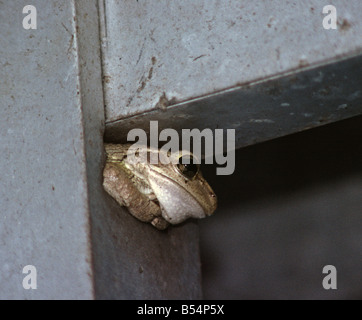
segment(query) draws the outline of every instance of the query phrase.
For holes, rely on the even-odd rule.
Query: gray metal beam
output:
[[[103,144],[104,119],[97,0],[67,1],[48,1],[34,0],[31,4],[37,8],[37,30],[24,30],[22,25],[24,1],[17,0],[0,4],[0,64],[1,68],[0,149],[0,299],[80,299],[181,298],[188,299],[201,298],[198,229],[195,223],[189,223],[162,233],[133,218],[104,192],[102,186],[102,173],[104,161]],[[22,282],[25,275],[22,271],[25,265],[34,265],[37,270],[37,289],[23,289]]]
[[[113,122],[107,123],[106,140],[125,142],[129,130],[134,127],[142,128],[149,132],[149,120],[158,120],[160,130],[171,127],[181,133],[182,129],[202,128],[230,128],[236,130],[236,147],[242,147],[289,134],[362,114],[362,54],[350,58],[336,61],[329,64],[308,69],[304,71],[299,70],[267,80],[254,82],[169,107],[165,110],[154,110]]]
[[[360,58],[354,58],[362,53],[362,24],[359,14],[362,8],[360,0],[337,0],[332,2],[337,11],[337,29],[323,29],[323,21],[328,14],[323,14],[323,8],[327,3],[315,0],[292,3],[286,0],[270,1],[233,1],[187,0],[179,2],[162,0],[154,2],[144,0],[136,1],[118,1],[106,0],[101,2],[102,8],[101,22],[106,113],[106,141],[125,141],[127,133],[133,127],[147,129],[151,120],[160,120],[160,129],[168,127],[177,129],[193,127],[198,128],[236,128],[237,147],[240,147],[353,116],[361,113]]]

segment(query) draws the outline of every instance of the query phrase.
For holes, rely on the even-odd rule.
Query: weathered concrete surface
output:
[[[108,124],[105,139],[113,141],[126,141],[128,131],[133,127],[142,128],[149,132],[149,120],[158,120],[159,130],[170,127],[177,130],[198,128],[202,129],[231,128],[236,130],[236,147],[242,147],[347,118],[357,115],[362,114],[362,78],[361,74],[362,66],[362,55],[344,60],[324,66],[259,83],[253,83],[238,89],[231,89],[227,91],[171,107],[164,111],[157,110]]]
[[[198,229],[196,223],[189,223],[162,233],[135,219],[113,201],[102,189],[104,113],[103,102],[97,1],[33,1],[32,5],[37,8],[38,21],[36,30],[23,30],[22,25],[22,8],[29,3],[20,0],[0,2],[0,71],[1,75],[0,142],[0,299],[94,299],[167,298],[192,299],[201,297]],[[22,285],[23,277],[22,268],[30,264],[37,268],[37,290],[25,290]]]
[[[74,36],[75,27],[73,2],[33,1],[32,3],[38,10],[37,30],[25,30],[22,26],[24,1],[7,1],[0,3],[0,50],[1,80],[0,93],[1,97],[0,120],[0,264],[0,299],[86,299],[93,298],[93,273],[91,263],[90,229],[86,169],[84,150],[84,136],[78,72],[78,61],[76,43]],[[23,277],[22,270],[25,265],[34,265],[37,270],[37,290],[25,290],[22,285]]]
[[[197,128],[236,128],[238,139],[238,147],[353,116],[362,112],[355,105],[360,105],[361,94],[359,90],[345,93],[343,83],[350,86],[359,78],[358,68],[346,75],[343,71],[345,63],[333,68],[340,71],[335,79],[327,79],[328,67],[309,74],[305,81],[299,82],[298,72],[313,67],[333,63],[362,53],[362,24],[359,14],[362,8],[359,0],[337,0],[332,3],[337,8],[338,30],[325,30],[322,23],[325,16],[322,12],[324,4],[317,0],[292,3],[286,0],[272,1],[211,1],[207,0],[174,2],[166,1],[117,1],[107,0],[102,2],[103,13],[101,22],[102,28],[107,140],[122,141],[130,127],[148,128],[149,119],[160,119],[160,127],[187,128],[191,125]],[[277,78],[292,73],[279,89],[280,82],[273,82],[258,86],[250,86],[258,82]],[[336,106],[329,106],[330,101],[345,100]],[[335,109],[347,103],[347,108]],[[333,80],[333,86],[324,84]],[[300,95],[306,98],[300,100]]]

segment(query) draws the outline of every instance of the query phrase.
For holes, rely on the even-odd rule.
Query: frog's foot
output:
[[[151,224],[155,227],[160,230],[165,230],[169,225],[169,224],[166,220],[161,217],[155,217],[151,222]]]

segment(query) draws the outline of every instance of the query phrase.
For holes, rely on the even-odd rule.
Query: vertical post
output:
[[[198,227],[193,222],[161,232],[133,218],[107,195],[102,187],[104,114],[98,17],[98,4],[97,0],[65,1],[33,1],[33,5],[37,10],[37,29],[23,29],[22,19],[27,15],[22,13],[24,2],[16,0],[0,5],[0,42],[5,44],[0,51],[2,70],[0,125],[0,293],[0,299],[90,299],[173,298],[192,299],[201,297],[198,237]],[[32,268],[23,268],[30,265],[36,269],[36,289],[29,285]]]

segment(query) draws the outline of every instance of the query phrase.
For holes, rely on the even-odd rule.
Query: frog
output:
[[[131,144],[124,144],[104,143],[106,160],[103,172],[103,186],[106,192],[121,206],[126,207],[131,214],[142,222],[149,223],[159,230],[165,230],[171,225],[181,224],[189,218],[200,219],[212,215],[217,207],[217,196],[204,178],[200,170],[200,166],[191,152],[183,150],[173,151],[170,156],[170,151],[145,146],[139,147],[137,152],[145,152],[147,156],[144,161],[132,162],[129,153]],[[164,161],[151,162],[152,156],[157,156],[159,160],[168,157],[177,160],[168,162]],[[184,161],[187,157],[188,161]]]

